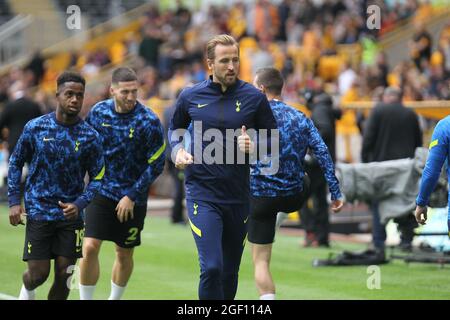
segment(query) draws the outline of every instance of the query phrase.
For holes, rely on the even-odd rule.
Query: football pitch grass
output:
[[[343,250],[358,250],[366,248],[366,244],[357,244],[345,242],[332,242],[332,249],[304,248],[299,247],[300,237],[278,233],[274,247],[272,258],[272,272],[277,288],[277,299],[297,300],[315,299],[450,299],[450,265],[442,268],[435,264],[414,263],[408,265],[398,259],[380,267],[380,289],[368,289],[367,280],[372,275],[365,266],[339,267],[312,267],[313,258],[325,259],[330,251],[337,253]],[[134,271],[123,298],[142,300],[197,300],[199,271],[196,249],[190,229],[186,226],[173,226],[166,217],[153,217],[147,217],[142,237],[142,245],[135,250],[135,262]],[[26,265],[21,259],[24,239],[24,226],[12,227],[9,223],[7,207],[0,206],[0,293],[4,295],[18,296],[21,285],[21,277]],[[236,300],[254,300],[258,298],[253,278],[250,247],[247,242],[242,261]],[[109,294],[111,269],[114,257],[114,247],[110,242],[104,242],[100,256],[100,277],[95,294],[95,299],[106,299]],[[53,276],[53,271],[46,283],[37,289],[37,299],[45,299]],[[79,299],[79,293],[76,289],[71,291],[69,299]]]

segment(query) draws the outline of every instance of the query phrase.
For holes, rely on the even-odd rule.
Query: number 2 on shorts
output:
[[[128,232],[129,232],[130,236],[126,239],[125,244],[127,244],[127,245],[132,243],[137,240],[138,228],[136,227],[131,227]]]

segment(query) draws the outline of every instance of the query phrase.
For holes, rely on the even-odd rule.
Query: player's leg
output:
[[[270,271],[270,267],[272,247],[272,243],[268,244],[258,244],[252,243],[252,258],[254,266],[254,273],[255,283],[261,300],[275,300],[275,285]]]
[[[83,245],[83,257],[80,261],[80,283],[84,285],[94,285],[97,283],[99,276],[99,261],[98,257],[102,242],[103,241],[98,239],[92,238],[85,238]]]
[[[224,299],[231,300],[235,297],[238,285],[238,274],[243,251],[247,237],[247,224],[249,216],[249,203],[234,205],[221,205],[224,218],[224,229],[222,238],[223,256],[223,275],[222,279],[224,295]]]
[[[281,208],[277,215],[276,220],[276,231],[280,228],[282,224],[288,217],[289,213],[301,210],[303,208],[308,208],[305,204],[307,202],[311,192],[311,181],[308,175],[305,173],[303,180],[303,187],[301,192],[293,199],[288,204],[282,206],[284,207],[287,205],[287,208]]]
[[[111,283],[111,292],[108,300],[120,300],[125,290],[132,273],[134,264],[133,260],[133,256],[134,248],[123,248],[117,245],[116,246],[116,255],[115,260],[113,265]]]
[[[310,187],[310,181],[306,176],[304,183],[303,190],[288,196],[282,197],[251,197],[251,210],[248,223],[248,234],[249,240],[252,244],[252,256],[254,267],[255,282],[260,295],[260,299],[269,300],[275,299],[275,285],[270,271],[271,253],[275,235],[276,219],[277,212],[292,212],[298,210],[303,206],[309,195]]]
[[[321,175],[317,182],[318,184],[315,195],[313,197],[313,205],[315,209],[315,233],[317,241],[319,246],[329,247],[329,206],[327,200],[327,186],[325,178]]]
[[[274,240],[275,233],[276,215],[278,211],[277,199],[252,197],[251,202],[251,210],[248,221],[248,238],[252,248],[252,257],[254,268],[254,276],[257,289],[261,299],[267,300],[271,300],[275,299],[275,285],[270,270],[270,265],[272,248],[272,244]]]
[[[23,273],[23,285],[19,296],[19,300],[35,300],[35,289],[41,285],[47,280],[50,270],[50,259],[46,260],[27,260],[28,269]]]
[[[71,287],[71,283],[68,282],[69,277],[71,277],[75,271],[76,258],[70,258],[61,256],[55,257],[54,271],[55,275],[53,284],[48,294],[48,300],[66,300],[69,295]]]
[[[323,175],[320,167],[310,165],[305,167],[307,174],[309,178],[304,177],[304,185],[308,184],[308,194],[301,207],[301,215],[300,219],[305,233],[304,247],[318,246],[316,231],[316,223],[317,218],[316,205],[317,201],[315,199],[317,192],[319,192],[320,184],[319,182]]]
[[[70,292],[70,289],[72,284],[67,282],[69,278],[76,270],[76,260],[82,256],[82,251],[84,232],[84,222],[80,219],[73,221],[61,221],[55,222],[55,235],[52,242],[52,256],[55,257],[54,272],[54,281],[48,295],[48,300],[66,300]]]
[[[220,300],[224,299],[224,291],[222,285],[223,262],[222,251],[222,237],[223,227],[222,214],[217,206],[211,203],[201,201],[187,200],[187,205],[189,221],[196,245],[199,257],[200,269],[200,279],[198,292],[200,300]]]
[[[23,285],[20,292],[19,299],[24,300],[35,300],[35,289],[46,281],[50,272],[51,246],[51,240],[53,236],[53,228],[51,222],[43,221],[38,221],[28,220],[26,226],[26,232],[23,256],[23,260],[27,262],[28,268],[23,274]]]
[[[99,254],[103,240],[113,240],[108,237],[113,221],[117,220],[115,210],[116,202],[100,195],[96,195],[86,209],[85,220],[85,236],[82,249],[83,257],[80,261],[80,283],[79,287],[81,300],[92,300],[98,279],[100,275]]]
[[[385,245],[385,241],[387,237],[386,232],[385,225],[382,224],[381,221],[379,213],[379,207],[378,203],[374,201],[371,205],[372,217],[372,240],[375,250],[376,250],[381,253],[384,254]]]
[[[79,285],[80,293],[80,300],[92,300],[96,285],[99,278],[100,274],[99,258],[98,257],[102,242],[102,240],[91,238],[85,237],[83,243],[83,257],[80,261],[80,281]]]
[[[133,212],[133,219],[129,219],[128,221],[121,223],[117,218],[115,221],[111,229],[111,236],[116,244],[116,255],[112,270],[111,289],[109,300],[120,300],[125,290],[132,273],[134,264],[133,257],[134,247],[141,245],[141,233],[143,229],[145,219],[147,212],[147,205],[142,206],[135,206]]]

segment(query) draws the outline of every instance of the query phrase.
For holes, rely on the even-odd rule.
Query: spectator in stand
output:
[[[143,58],[146,64],[155,67],[159,66],[158,65],[159,49],[163,41],[162,33],[157,26],[150,24],[145,27],[144,32],[144,36],[139,46],[139,56]]]
[[[416,29],[410,42],[410,55],[416,66],[419,70],[423,71],[423,61],[429,61],[431,57],[432,43],[432,38],[429,32],[427,31],[423,22],[417,22]]]

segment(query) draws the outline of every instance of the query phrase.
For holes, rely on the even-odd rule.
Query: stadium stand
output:
[[[163,8],[144,1],[82,0],[73,1],[57,0],[59,6],[63,12],[68,4],[78,4],[81,9],[103,21],[112,17],[114,12],[103,8],[119,7],[121,12],[134,7],[133,19],[122,24],[100,24],[86,32],[85,42],[74,47],[71,38],[59,47],[59,51],[43,51],[45,73],[39,85],[32,90],[36,100],[51,111],[54,105],[52,94],[54,80],[62,70],[71,68],[82,72],[89,80],[88,94],[85,100],[84,115],[92,104],[108,95],[108,77],[115,66],[125,64],[136,68],[141,86],[139,98],[147,102],[160,116],[166,105],[170,104],[177,90],[189,84],[203,80],[207,74],[202,49],[206,40],[216,33],[230,33],[239,40],[241,52],[241,79],[251,81],[255,62],[264,64],[270,61],[283,72],[286,82],[283,98],[308,114],[308,110],[302,104],[301,89],[324,90],[333,96],[336,103],[345,109],[344,115],[337,124],[338,140],[338,161],[359,162],[358,147],[360,133],[357,124],[357,113],[367,115],[374,94],[380,86],[397,85],[404,89],[406,105],[413,107],[424,117],[425,134],[429,133],[438,118],[448,112],[450,60],[450,23],[432,34],[432,54],[422,70],[416,67],[405,45],[406,59],[393,65],[389,59],[391,38],[408,42],[413,38],[410,32],[397,33],[399,29],[412,30],[417,20],[428,22],[449,11],[448,6],[421,1],[376,1],[370,2],[380,6],[384,19],[380,30],[368,30],[365,22],[367,1],[282,1],[277,4],[262,0],[253,3],[233,2],[221,5],[213,4],[196,8],[173,3],[171,8]],[[9,89],[23,83],[30,88],[35,81],[24,63],[22,68],[9,68],[0,78],[0,98],[7,101]],[[270,18],[263,21],[257,17],[267,13]],[[424,103],[424,101],[444,100],[437,104]]]
[[[12,13],[7,0],[4,1],[0,1],[0,26],[12,18]]]
[[[80,7],[81,12],[88,15],[89,19],[90,28],[104,22],[114,17],[115,16],[133,9],[145,3],[147,1],[143,0],[115,1],[114,0],[57,0],[58,5],[61,11],[65,12],[67,7],[71,5],[76,5]]]

